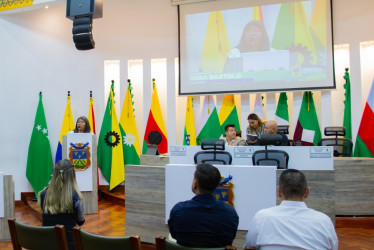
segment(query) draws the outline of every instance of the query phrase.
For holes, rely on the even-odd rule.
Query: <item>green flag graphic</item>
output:
[[[277,106],[275,116],[275,121],[276,121],[278,125],[289,125],[289,121],[288,106],[287,99],[288,101],[287,94],[284,92],[282,92],[279,97],[278,105]]]
[[[48,131],[42,100],[42,95],[40,92],[39,97],[39,101],[38,105],[31,137],[29,147],[27,161],[26,172],[26,176],[30,183],[35,193],[36,197],[38,197],[38,193],[45,187],[47,186],[50,180],[53,169],[53,163],[50,144],[48,136]]]

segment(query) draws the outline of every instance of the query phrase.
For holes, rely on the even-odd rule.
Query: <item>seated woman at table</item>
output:
[[[265,125],[266,121],[262,120],[257,114],[253,113],[251,113],[248,117],[248,122],[249,124],[246,130],[247,138],[246,142],[248,146],[249,145],[259,145],[259,136],[263,134],[264,134]]]

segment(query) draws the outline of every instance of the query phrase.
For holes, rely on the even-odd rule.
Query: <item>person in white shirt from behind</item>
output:
[[[244,247],[248,246],[251,249],[260,248],[261,250],[274,249],[329,249],[333,250],[338,249],[338,241],[334,226],[330,218],[324,214],[307,207],[304,201],[308,197],[310,189],[307,185],[307,182],[304,173],[294,169],[289,169],[282,172],[279,179],[278,194],[281,201],[280,205],[258,211],[251,222]]]

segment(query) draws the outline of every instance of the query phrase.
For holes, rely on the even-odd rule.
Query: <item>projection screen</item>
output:
[[[179,95],[216,94],[246,92],[272,92],[335,88],[333,54],[331,0],[309,0],[303,1],[291,0],[251,0],[218,0],[204,3],[180,5],[179,10],[179,38],[180,68]]]

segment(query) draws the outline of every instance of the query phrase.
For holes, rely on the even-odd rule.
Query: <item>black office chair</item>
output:
[[[346,131],[345,127],[340,127],[334,126],[336,127],[325,127],[324,132],[325,136],[335,136],[335,138],[323,138],[319,141],[318,146],[332,146],[334,150],[334,157],[351,157],[352,155],[353,148],[353,144],[352,140],[345,138],[338,138],[338,136],[345,136],[346,132]]]
[[[202,163],[216,164],[223,165],[231,165],[232,161],[232,157],[230,153],[226,151],[224,151],[225,149],[225,141],[221,139],[203,139],[201,143],[201,149],[205,151],[200,151],[195,154],[194,159],[195,164]]]
[[[282,150],[268,150],[266,146],[271,145],[279,146],[282,144],[282,140],[283,140],[282,136],[278,134],[264,134],[260,136],[260,145],[264,145],[265,146],[265,150],[258,150],[253,153],[252,157],[252,161],[253,165],[268,166],[277,166],[277,169],[287,169],[288,167],[289,156],[288,153]]]
[[[289,134],[289,125],[278,125],[278,132],[282,133],[286,135],[287,134]]]
[[[147,155],[159,155],[158,146],[161,143],[162,139],[162,135],[157,131],[153,131],[148,134],[148,141],[149,143],[147,149]]]
[[[281,134],[288,135],[289,133],[289,125],[278,125],[278,132],[283,133]],[[295,144],[293,140],[292,139],[288,139],[288,146],[294,146]]]

